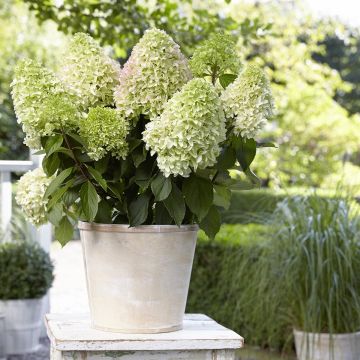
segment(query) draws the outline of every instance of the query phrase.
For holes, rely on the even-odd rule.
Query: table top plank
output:
[[[48,314],[46,317],[47,332],[53,347],[57,350],[62,351],[136,351],[165,350],[169,351],[174,350],[199,350],[222,349],[237,349],[242,347],[244,342],[241,336],[219,324],[207,316],[202,314],[186,314],[184,318],[184,326],[182,330],[167,333],[149,334],[129,334],[103,331],[92,328],[90,322],[90,318],[88,314]]]

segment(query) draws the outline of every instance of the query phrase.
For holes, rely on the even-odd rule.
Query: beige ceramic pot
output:
[[[100,224],[80,222],[79,226],[82,243],[92,324],[95,328],[111,331],[134,333],[154,333],[175,331],[181,329],[186,303],[196,242],[198,227],[194,225],[185,225],[180,227],[169,225],[147,225],[131,228],[127,225],[109,224]]]
[[[343,334],[334,334],[332,335],[324,333],[309,333],[297,330],[294,330],[294,334],[297,358],[300,360],[360,360],[360,332]]]

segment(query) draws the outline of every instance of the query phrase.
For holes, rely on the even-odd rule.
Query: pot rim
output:
[[[135,227],[131,227],[127,224],[107,224],[88,222],[78,221],[78,228],[83,231],[98,231],[105,232],[128,233],[161,233],[184,232],[196,232],[199,230],[199,226],[196,224],[183,225],[179,226],[175,225],[140,225]]]
[[[358,331],[347,333],[336,333],[332,334],[328,333],[319,333],[309,332],[294,328],[293,330],[294,334],[308,334],[306,335],[310,336],[333,337],[338,338],[351,337],[355,337],[360,336],[360,331]]]

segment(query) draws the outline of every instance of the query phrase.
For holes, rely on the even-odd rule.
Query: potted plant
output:
[[[273,272],[270,282],[281,287],[281,294],[286,300],[285,311],[279,310],[287,313],[293,326],[297,356],[299,360],[354,360],[360,358],[360,229],[358,213],[352,209],[344,199],[334,198],[328,199],[316,196],[288,198],[279,204],[275,214],[276,236],[267,254]]]
[[[259,181],[250,168],[258,147],[274,146],[254,139],[274,110],[268,78],[258,66],[250,64],[241,68],[233,39],[226,34],[216,34],[199,46],[190,61],[181,53],[179,46],[163,31],[151,28],[142,36],[122,70],[88,34],[75,34],[64,54],[58,75],[29,60],[22,60],[17,67],[12,85],[12,92],[16,114],[26,134],[25,142],[45,155],[41,170],[27,176],[33,180],[19,180],[17,200],[31,221],[38,225],[49,220],[55,227],[55,236],[64,246],[72,237],[74,223],[78,221],[82,239],[92,322],[95,327],[107,330],[131,332],[164,332],[181,328],[186,301],[198,226],[212,238],[220,228],[220,214],[218,208],[228,206],[234,181],[230,178],[228,170],[235,167],[244,172],[254,184]]]
[[[7,354],[22,354],[35,351],[39,345],[39,340],[41,332],[42,320],[42,298],[51,286],[53,279],[53,266],[48,254],[36,243],[19,241],[17,242],[8,242],[0,244],[0,313],[4,314],[5,318],[5,346]]]

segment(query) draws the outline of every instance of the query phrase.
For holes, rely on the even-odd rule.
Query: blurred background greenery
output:
[[[333,200],[337,205],[340,198],[350,195],[348,205],[360,197],[360,30],[338,20],[315,17],[302,1],[180,0],[101,1],[95,0],[1,0],[0,8],[0,159],[25,159],[29,156],[27,148],[22,144],[23,134],[15,118],[9,90],[15,64],[22,57],[38,59],[51,68],[56,68],[62,44],[67,41],[68,35],[81,31],[89,33],[108,49],[121,63],[125,62],[133,46],[147,28],[154,26],[166,30],[179,44],[186,55],[191,56],[195,44],[205,39],[213,32],[224,31],[234,36],[242,63],[250,61],[257,62],[265,68],[271,81],[276,103],[276,116],[263,132],[262,139],[276,143],[279,148],[262,148],[254,163],[254,170],[262,179],[262,189],[246,191],[235,191],[230,208],[222,214],[225,224],[213,243],[200,234],[188,306],[188,311],[202,311],[240,332],[251,345],[277,352],[293,353],[292,328],[294,324],[284,293],[289,280],[267,270],[280,262],[283,246],[288,246],[296,264],[301,264],[301,251],[290,242],[291,237],[275,231],[279,227],[299,226],[302,237],[314,230],[300,225],[302,220],[306,222],[306,212],[323,215],[326,220],[318,230],[323,233],[333,226],[335,235],[331,238],[342,252],[344,236],[333,224],[330,206],[317,208],[311,200],[304,206],[304,219],[289,199],[315,197],[315,203]],[[294,224],[284,224],[278,210],[289,202],[289,211],[298,214]],[[263,355],[241,352],[241,359],[276,359],[277,355]],[[342,219],[344,228],[351,228],[352,220]],[[351,253],[348,259],[353,271],[360,264],[352,262]],[[282,236],[284,240],[280,247],[276,240]],[[355,283],[354,287],[360,296],[360,285]],[[269,286],[274,278],[278,286]],[[275,263],[268,262],[269,254]]]

